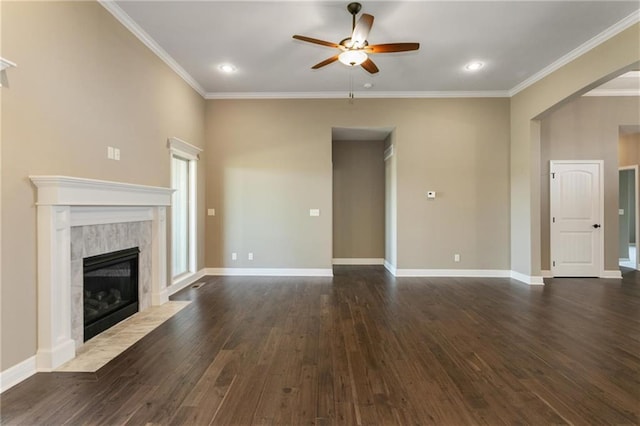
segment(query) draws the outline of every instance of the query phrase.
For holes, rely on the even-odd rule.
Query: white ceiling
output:
[[[611,34],[638,21],[640,4],[637,0],[629,1],[363,1],[363,12],[376,16],[368,40],[370,44],[394,42],[418,42],[422,45],[417,52],[372,55],[381,72],[372,76],[360,68],[352,70],[337,62],[318,70],[310,70],[311,66],[335,54],[336,50],[291,39],[296,34],[337,42],[350,35],[351,21],[345,6],[350,2],[304,1],[154,1],[102,0],[103,5],[158,53],[194,87],[208,97],[342,97],[352,86],[357,96],[448,96],[476,94],[480,96],[507,96]],[[464,69],[464,65],[474,59],[487,64],[481,71],[472,74]],[[222,63],[232,63],[238,70],[232,74],[223,74],[217,68]],[[372,89],[363,88],[364,83],[373,83]]]

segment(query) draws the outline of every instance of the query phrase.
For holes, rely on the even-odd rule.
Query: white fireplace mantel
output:
[[[71,335],[70,228],[75,226],[152,220],[152,273],[151,296],[153,305],[164,304],[168,299],[166,257],[166,207],[171,204],[172,189],[157,187],[63,176],[29,176],[37,190],[37,236],[38,282],[37,286],[38,312],[38,340],[36,360],[38,371],[50,371],[75,357],[75,343]]]

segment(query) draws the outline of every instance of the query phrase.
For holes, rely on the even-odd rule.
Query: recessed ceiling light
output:
[[[475,71],[479,70],[484,67],[484,63],[483,62],[475,61],[473,62],[471,62],[466,65],[465,64],[465,69],[469,71]]]
[[[232,73],[236,71],[236,67],[230,64],[223,64],[218,67],[218,69],[221,71],[225,73]]]

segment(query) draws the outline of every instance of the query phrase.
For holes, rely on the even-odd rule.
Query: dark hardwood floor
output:
[[[543,287],[530,287],[508,279],[393,278],[380,267],[336,267],[334,278],[208,277],[200,289],[187,289],[173,298],[194,302],[96,373],[39,373],[1,395],[1,424],[209,424],[232,425],[263,424],[363,424],[370,425],[419,424],[461,425],[470,424],[638,424],[640,420],[640,273],[626,270],[623,280],[555,279]]]

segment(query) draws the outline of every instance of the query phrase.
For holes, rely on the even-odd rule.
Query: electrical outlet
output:
[[[208,209],[208,216],[215,216],[215,209]]]
[[[237,260],[237,253],[233,252],[231,256],[232,260]]]
[[[114,148],[110,146],[108,146],[107,149],[107,155],[108,159],[114,159]]]
[[[114,148],[114,158],[116,161],[120,161],[120,149],[116,148]]]
[[[320,210],[318,209],[310,209],[309,212],[309,216],[313,216],[315,217],[320,216]]]
[[[460,262],[460,254],[454,254],[454,262]]]
[[[253,260],[253,253],[251,252],[249,253],[248,254],[248,260]]]

